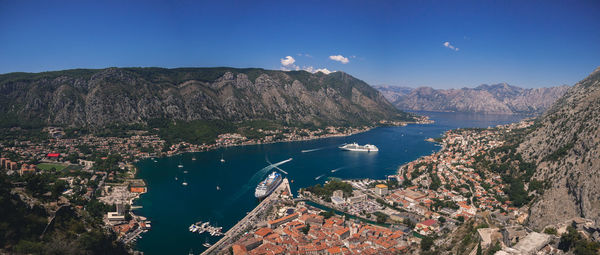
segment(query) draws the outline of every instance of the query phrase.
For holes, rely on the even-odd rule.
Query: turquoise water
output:
[[[439,146],[423,140],[430,137],[438,137],[447,130],[463,127],[485,127],[517,121],[523,116],[466,114],[456,113],[421,113],[429,116],[437,123],[424,125],[409,125],[405,127],[384,127],[351,136],[308,141],[234,147],[205,152],[193,153],[158,159],[156,163],[149,159],[138,162],[139,176],[148,183],[148,192],[135,203],[144,207],[135,211],[139,214],[148,217],[152,222],[152,230],[147,233],[138,241],[137,248],[147,254],[186,254],[192,249],[196,254],[206,249],[201,244],[207,241],[214,243],[220,237],[210,237],[207,233],[200,234],[188,232],[188,226],[198,221],[209,221],[227,230],[256,206],[257,202],[253,195],[255,186],[271,171],[267,160],[273,163],[281,162],[289,158],[294,159],[279,166],[288,173],[287,177],[292,180],[291,187],[294,192],[303,187],[325,182],[328,177],[351,178],[383,178],[387,175],[394,174],[398,166],[438,150]],[[380,151],[375,153],[363,153],[342,151],[337,148],[340,144],[354,142],[361,144],[370,143],[376,145]],[[227,161],[220,163],[221,155]],[[183,181],[188,182],[189,186],[182,186]],[[179,168],[179,163],[185,167]]]

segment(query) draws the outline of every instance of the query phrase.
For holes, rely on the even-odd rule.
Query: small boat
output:
[[[183,165],[181,164],[178,165],[179,168],[183,168]]]
[[[187,186],[188,184],[185,180],[182,184],[183,186]]]
[[[188,254],[190,255],[194,255],[193,251],[191,248]]]
[[[192,157],[192,161],[195,161],[197,159],[194,157]]]
[[[175,177],[175,180],[178,180],[178,177]]]
[[[208,248],[212,245],[209,243],[209,240],[207,236],[205,239],[205,243],[201,244],[205,247]]]
[[[220,162],[224,163],[225,161],[223,157],[223,154],[220,160]]]
[[[186,170],[182,172],[185,174],[187,174],[189,172]]]
[[[216,186],[216,190],[220,190],[222,189],[218,186]]]

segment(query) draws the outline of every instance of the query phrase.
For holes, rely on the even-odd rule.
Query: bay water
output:
[[[429,117],[436,122],[432,124],[413,124],[403,127],[381,127],[362,133],[346,137],[337,137],[305,141],[231,147],[206,152],[188,153],[165,158],[141,160],[138,164],[138,177],[144,179],[148,186],[148,192],[134,203],[143,207],[134,211],[152,221],[152,230],[142,235],[142,239],[138,240],[136,248],[146,254],[187,254],[191,251],[196,254],[205,250],[202,244],[206,242],[214,243],[221,237],[213,237],[206,233],[201,234],[188,232],[188,227],[198,221],[210,221],[211,225],[222,226],[224,232],[234,225],[259,203],[254,196],[254,188],[273,170],[269,163],[285,162],[278,166],[289,174],[285,175],[291,182],[291,188],[294,193],[300,188],[324,182],[331,177],[346,178],[370,178],[383,179],[388,175],[395,174],[399,166],[438,150],[439,146],[424,139],[439,137],[446,131],[451,129],[473,127],[486,127],[518,121],[525,116],[507,115],[493,115],[453,113],[418,112]],[[352,152],[339,150],[338,146],[351,142],[375,144],[380,152]],[[181,184],[187,182],[187,187]]]

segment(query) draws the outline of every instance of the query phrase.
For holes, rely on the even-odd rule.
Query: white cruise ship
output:
[[[376,152],[379,150],[378,149],[375,145],[367,144],[361,146],[356,143],[353,143],[349,144],[344,144],[344,145],[339,147],[340,149],[350,151],[369,152]]]
[[[259,199],[263,199],[264,198],[273,192],[279,185],[282,181],[282,175],[276,172],[271,172],[266,179],[259,183],[255,190],[255,197]]]

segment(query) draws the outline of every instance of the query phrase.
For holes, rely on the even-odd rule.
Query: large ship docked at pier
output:
[[[274,171],[275,172],[270,173],[266,179],[259,183],[255,190],[255,197],[259,199],[263,199],[264,198],[273,192],[279,185],[282,181],[282,175]]]
[[[344,144],[344,145],[339,147],[340,149],[350,151],[369,152],[376,152],[379,150],[378,149],[375,145],[367,144],[363,145],[359,145],[356,143],[352,143],[350,144]]]

